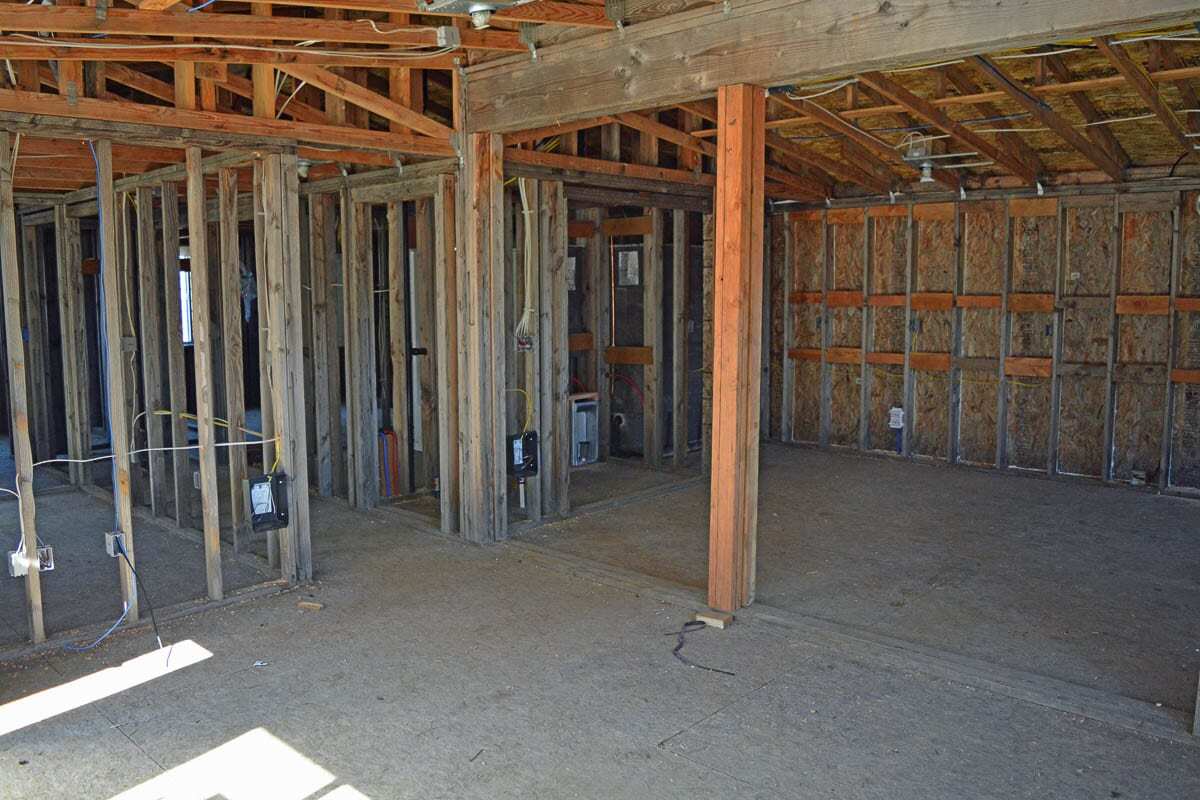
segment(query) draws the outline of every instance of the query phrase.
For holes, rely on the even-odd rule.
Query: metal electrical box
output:
[[[571,431],[571,466],[580,466],[596,462],[598,458],[598,441],[599,437],[598,418],[598,393],[580,393],[569,395]]]

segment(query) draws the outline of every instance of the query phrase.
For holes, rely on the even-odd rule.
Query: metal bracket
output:
[[[535,62],[538,58],[535,39],[535,30],[536,26],[532,23],[523,22],[518,25],[518,37],[520,42],[528,47],[532,58]]]
[[[107,13],[109,5],[108,0],[97,0],[95,7],[95,17],[97,21],[104,22],[107,18]]]
[[[624,21],[625,15],[625,5],[624,0],[605,0],[605,16],[614,23],[618,30],[623,30],[625,25]]]
[[[436,30],[436,43],[438,47],[445,48],[457,48],[461,46],[461,37],[458,28],[451,26],[439,26]]]

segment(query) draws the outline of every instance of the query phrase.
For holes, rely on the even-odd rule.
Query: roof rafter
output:
[[[930,124],[1002,166],[1031,184],[1038,182],[1039,175],[1032,166],[1014,157],[1010,153],[953,119],[929,101],[916,95],[900,84],[878,72],[868,72],[860,75],[859,79]]]
[[[1087,133],[1094,142],[1111,156],[1115,162],[1125,168],[1130,165],[1131,160],[1124,148],[1109,127],[1101,124],[1087,128]],[[1098,123],[1106,119],[1084,91],[1075,91],[1067,94],[1087,123]],[[1044,62],[1057,81],[1063,84],[1072,82],[1073,75],[1060,55],[1049,55],[1044,58]]]
[[[1103,53],[1122,76],[1141,97],[1146,104],[1166,127],[1171,136],[1189,151],[1194,148],[1177,116],[1165,103],[1145,69],[1131,58],[1120,46],[1114,46],[1111,37],[1099,37],[1094,40],[1098,49]]]
[[[427,136],[448,140],[452,132],[451,128],[416,111],[394,102],[388,98],[326,69],[307,65],[282,65],[281,71],[357,106]]]
[[[1018,132],[998,135],[998,143],[1012,152],[1013,156],[1029,164],[1041,175],[1046,170],[1040,157]],[[976,94],[980,88],[959,65],[948,65],[941,71],[960,94]],[[985,118],[1003,116],[1001,110],[991,102],[982,101],[972,106]]]
[[[1079,151],[1115,181],[1121,181],[1124,177],[1124,167],[1064,119],[1044,101],[1034,97],[993,62],[981,56],[974,56],[967,61],[991,82],[1007,94],[1041,123],[1052,130],[1069,145]]]

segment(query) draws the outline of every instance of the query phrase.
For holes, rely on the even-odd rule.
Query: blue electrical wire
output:
[[[111,635],[125,620],[129,612],[129,605],[125,604],[123,612],[111,626],[93,642],[84,646],[77,645],[70,643],[64,645],[64,649],[70,652],[79,653],[90,651],[96,647]]]
[[[199,5],[192,7],[187,10],[187,13],[194,13],[214,4],[218,0],[207,0]]]

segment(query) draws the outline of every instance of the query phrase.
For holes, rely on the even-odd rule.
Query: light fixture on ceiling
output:
[[[932,143],[930,138],[917,133],[911,133],[906,136],[904,143],[905,149],[904,161],[920,166],[920,183],[935,183],[932,172],[933,166],[931,157]]]

